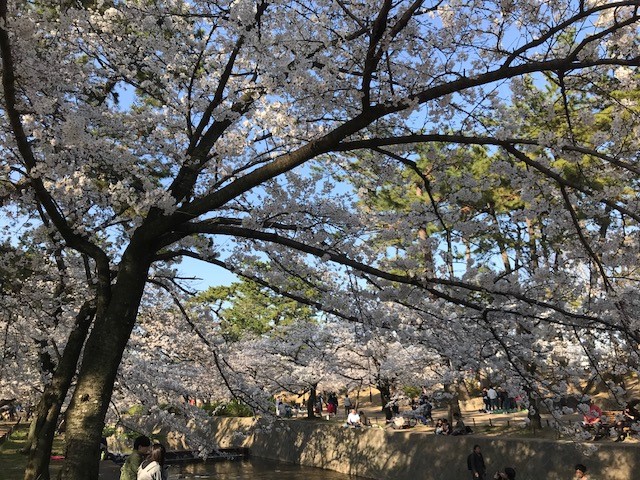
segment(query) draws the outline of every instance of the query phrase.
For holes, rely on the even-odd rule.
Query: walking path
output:
[[[527,417],[527,410],[504,412],[486,412],[480,408],[484,405],[480,399],[473,399],[460,404],[462,417],[466,425],[472,428],[474,434],[485,436],[510,436],[552,439],[560,439],[560,429],[556,428],[558,421],[550,414],[541,414],[543,430],[530,428]],[[421,432],[434,434],[434,424],[423,425],[420,421],[415,427],[395,431],[392,426],[386,423],[384,414],[379,405],[375,405],[375,398],[374,403],[361,401],[358,410],[362,410],[371,422],[372,426],[398,432]],[[574,429],[577,434],[583,430],[578,426],[582,420],[582,414],[577,413],[563,415],[560,421],[565,433],[568,433],[567,428]],[[343,423],[347,420],[342,408],[338,408],[338,414],[328,418],[331,423]],[[448,412],[446,408],[433,408],[432,415],[434,421],[440,418],[447,418]],[[625,440],[625,443],[639,443],[640,439],[631,436]],[[411,409],[406,406],[401,408],[401,413]],[[323,418],[327,418],[327,414],[323,411]],[[608,441],[604,438],[597,441]]]

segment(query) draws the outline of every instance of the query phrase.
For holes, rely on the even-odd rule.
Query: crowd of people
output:
[[[168,480],[168,472],[165,462],[165,449],[160,443],[153,444],[147,436],[141,436],[135,439],[133,452],[122,466],[120,480]],[[451,423],[445,418],[439,418],[435,421],[434,429],[435,435],[464,435],[473,432],[464,422],[460,412],[455,412]],[[637,409],[640,400],[631,400],[616,422],[610,426],[618,432],[618,438],[625,438],[630,424],[640,420],[640,413]],[[346,394],[343,400],[345,411],[345,427],[356,428],[371,426],[371,422],[363,410],[356,410],[356,404]],[[486,467],[479,444],[475,446],[467,458],[467,467],[471,474],[473,480],[488,480]],[[583,426],[599,431],[605,425],[603,410],[591,399],[587,408],[583,410]],[[432,414],[433,406],[426,395],[422,395],[417,402],[411,404],[411,410],[407,412],[422,420],[426,424],[433,421]],[[336,412],[338,408],[338,396],[330,392],[325,403],[323,394],[317,397],[316,412],[321,414],[325,404],[327,412]],[[509,466],[493,475],[492,480],[516,480],[516,470]],[[576,479],[589,480],[586,466],[578,462],[574,469]],[[486,411],[490,411],[493,406],[491,400],[500,398],[499,389],[490,388],[485,391],[490,402]],[[280,416],[288,416],[286,404],[280,400],[276,400],[276,409]],[[398,401],[388,408],[397,415],[399,414]],[[505,403],[498,401],[496,408],[505,408]],[[497,394],[495,398],[491,390]]]
[[[433,419],[433,404],[424,388],[422,394],[411,402],[399,392],[395,392],[383,408],[386,424],[398,428],[406,428],[414,426],[419,422],[425,425],[434,424],[434,432],[438,435],[461,435],[472,433],[471,427],[467,426],[459,412],[453,413],[453,422],[445,418]],[[593,441],[611,432],[617,434],[616,441],[622,441],[632,433],[632,426],[640,420],[638,408],[640,401],[636,399],[629,402],[624,410],[609,419],[593,400],[589,401],[587,410],[583,412],[583,420],[582,425],[585,430],[591,432]],[[318,393],[313,408],[316,414],[323,415],[325,411],[329,415],[337,415],[341,402],[344,409],[345,421],[344,426],[349,427],[371,426],[371,422],[347,392],[340,402],[337,393]],[[510,396],[505,389],[491,385],[481,391],[484,408],[480,410],[485,413],[512,412],[522,408],[522,398],[518,396]],[[293,408],[281,400],[276,400],[276,415],[285,418],[293,416]],[[410,404],[410,408],[400,412],[400,403]]]
[[[506,390],[499,386],[497,387],[492,385],[487,388],[483,388],[482,393],[482,398],[485,412],[520,410],[522,407],[522,395],[511,396]]]

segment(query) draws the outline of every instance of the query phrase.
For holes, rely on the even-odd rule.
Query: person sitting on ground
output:
[[[352,409],[348,415],[346,425],[350,427],[361,427],[362,425],[360,416],[355,409]]]
[[[640,413],[636,408],[640,400],[634,399],[629,402],[626,407],[622,413],[622,418],[616,423],[615,428],[618,434],[618,436],[615,441],[617,442],[622,441],[627,437],[627,431],[633,423],[640,421]]]
[[[447,419],[443,419],[442,422],[442,434],[445,435],[451,435],[452,432],[451,427]]]
[[[121,469],[120,480],[137,480],[137,471],[145,456],[149,453],[151,446],[151,440],[146,436],[142,435],[137,437],[134,441],[133,447],[133,451],[127,458]]]
[[[371,426],[371,422],[362,410],[358,414],[360,418],[360,422],[362,426]]]
[[[461,413],[455,412],[453,415],[455,421],[455,425],[451,434],[454,435],[463,435],[467,433],[467,428],[464,423],[460,414]]]
[[[583,428],[594,431],[594,439],[600,435],[600,432],[603,425],[602,422],[602,411],[600,407],[596,403],[592,397],[589,401],[589,409],[583,415],[583,420],[582,424]]]
[[[434,432],[437,435],[439,435],[443,433],[442,431],[443,427],[443,421],[442,419],[438,419],[436,422]]]
[[[506,467],[503,472],[498,472],[494,475],[493,479],[496,480],[515,480],[516,476],[516,473],[514,469],[510,467]]]

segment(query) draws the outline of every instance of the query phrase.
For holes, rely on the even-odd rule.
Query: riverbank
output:
[[[496,471],[510,465],[516,469],[518,480],[561,480],[573,477],[575,463],[587,464],[594,477],[610,480],[630,480],[637,477],[640,466],[640,449],[637,443],[631,444],[606,442],[598,443],[591,442],[579,443],[563,440],[488,437],[483,435],[453,436],[438,436],[424,432],[398,431],[379,428],[349,429],[329,422],[300,420],[280,420],[272,422],[247,418],[217,418],[212,420],[216,426],[215,441],[222,447],[249,447],[253,456],[332,470],[343,473],[381,480],[458,480],[469,477],[465,460],[475,444],[481,445],[490,479]]]

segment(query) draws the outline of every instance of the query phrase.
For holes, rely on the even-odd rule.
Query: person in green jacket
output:
[[[150,450],[151,446],[151,440],[146,436],[139,436],[134,440],[133,451],[128,457],[121,469],[120,480],[137,480],[137,472],[140,465]]]

